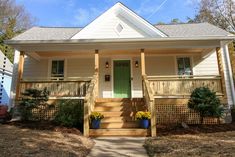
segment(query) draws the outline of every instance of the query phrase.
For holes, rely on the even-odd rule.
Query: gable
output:
[[[75,35],[71,38],[74,39],[105,39],[110,38],[108,39],[115,38],[150,38],[165,37],[166,35],[139,16],[120,3],[118,3],[115,5],[96,19],[88,25]]]

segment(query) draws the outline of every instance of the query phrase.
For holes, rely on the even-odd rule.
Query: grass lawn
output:
[[[3,157],[31,157],[75,157],[73,156],[83,157],[87,155],[95,143],[90,139],[82,136],[80,132],[76,130],[72,130],[60,129],[56,128],[47,130],[41,130],[14,125],[4,124],[5,125],[0,124],[0,156]]]
[[[166,157],[180,157],[189,156],[193,157],[197,156],[210,157],[235,157],[235,124],[225,124],[223,125],[199,126],[192,126],[188,129],[178,128],[162,129],[164,130],[159,129],[159,136],[155,138],[150,138],[146,139],[144,146],[148,152],[149,156]]]

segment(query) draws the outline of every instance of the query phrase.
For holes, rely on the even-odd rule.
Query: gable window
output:
[[[177,59],[178,73],[178,75],[192,75],[191,64],[190,57],[180,57],[178,58]]]
[[[51,77],[64,77],[64,60],[53,60],[52,63],[51,73]]]

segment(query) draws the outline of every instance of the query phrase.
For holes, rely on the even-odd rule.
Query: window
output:
[[[116,31],[119,33],[121,33],[124,28],[123,27],[121,24],[118,24],[116,27]]]
[[[192,75],[192,73],[190,59],[189,57],[179,57],[181,58],[177,58],[178,71],[178,75]]]
[[[64,60],[55,60],[53,61],[52,62],[51,77],[64,77]]]

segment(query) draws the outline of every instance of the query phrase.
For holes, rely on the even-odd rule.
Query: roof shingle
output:
[[[160,25],[155,25],[155,27],[159,29],[169,36],[170,37],[203,37],[208,36],[206,37],[217,36],[228,36],[233,35],[228,32],[213,25],[208,23],[195,23],[193,24],[178,24]]]
[[[190,37],[202,37],[225,36],[229,36],[233,35],[226,31],[208,23],[198,23],[194,24],[185,24],[155,25],[155,27],[164,33],[169,37],[189,38]],[[72,38],[75,34],[79,32],[82,28],[54,27],[34,27],[17,36],[10,40],[18,40],[16,41],[25,40],[68,40]]]
[[[59,27],[32,27],[32,28],[17,36],[12,39],[13,40],[63,40],[70,39],[70,38],[81,30],[81,28],[69,28],[63,27],[65,28]]]

